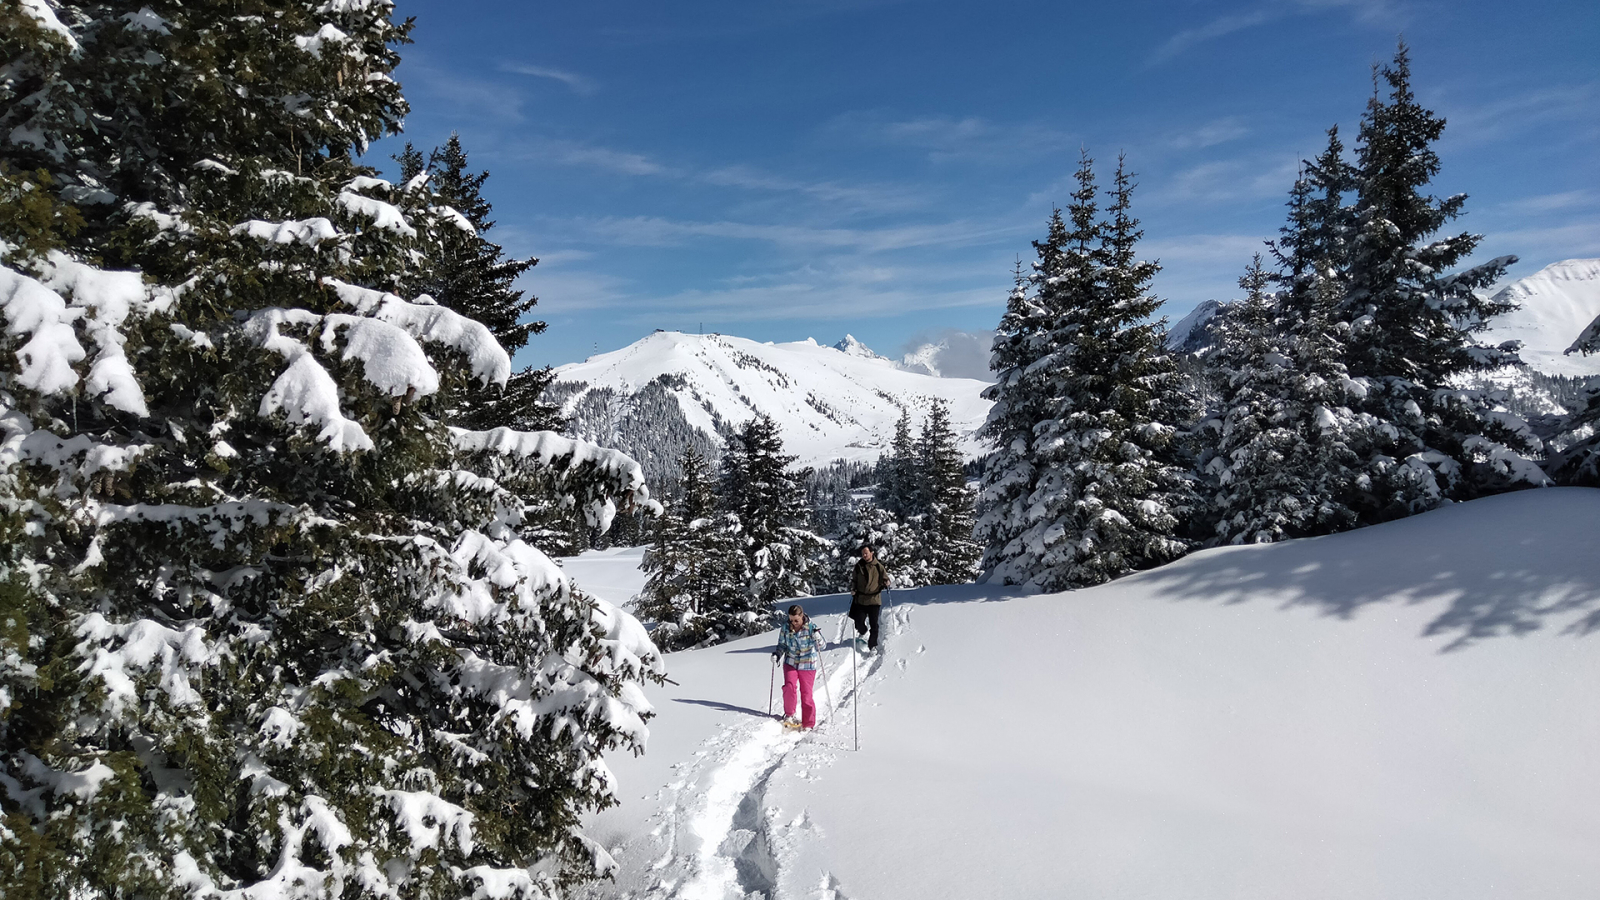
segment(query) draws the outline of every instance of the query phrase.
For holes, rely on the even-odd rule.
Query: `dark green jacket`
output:
[[[860,560],[856,562],[852,578],[853,603],[865,606],[881,605],[881,592],[889,587],[889,578],[883,564],[875,557],[872,561]]]

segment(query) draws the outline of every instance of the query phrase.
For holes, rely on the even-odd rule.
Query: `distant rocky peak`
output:
[[[842,340],[833,345],[834,348],[848,355],[866,358],[881,359],[885,358],[871,349],[848,333]]]

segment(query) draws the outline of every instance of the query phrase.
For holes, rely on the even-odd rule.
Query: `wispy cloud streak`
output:
[[[553,68],[520,63],[505,63],[500,68],[504,72],[557,81],[564,84],[576,93],[583,95],[593,94],[599,86],[591,79],[585,76]]]

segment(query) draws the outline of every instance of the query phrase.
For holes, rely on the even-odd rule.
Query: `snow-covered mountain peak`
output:
[[[659,331],[619,350],[557,368],[554,390],[576,433],[599,439],[648,458],[682,452],[663,445],[695,431],[721,445],[723,435],[760,413],[771,416],[778,425],[788,453],[796,455],[800,465],[823,465],[835,459],[874,462],[887,446],[903,410],[918,424],[936,399],[948,402],[953,425],[969,458],[984,450],[975,435],[991,405],[979,395],[986,385],[973,379],[944,378],[904,371],[848,336],[842,343],[864,353],[807,340],[789,343],[764,343],[727,335]]]
[[[1225,303],[1215,300],[1205,300],[1169,328],[1165,343],[1168,350],[1175,352],[1196,352],[1209,346],[1212,339],[1211,330],[1215,317],[1226,307]]]
[[[1519,304],[1519,308],[1495,319],[1491,327],[1478,338],[1489,345],[1517,339],[1523,343],[1522,358],[1530,367],[1548,374],[1583,376],[1600,374],[1600,356],[1566,355],[1562,353],[1600,313],[1600,259],[1571,259],[1549,265],[1537,272],[1509,283],[1493,296],[1498,300],[1507,300]]]
[[[842,340],[833,345],[833,348],[851,356],[876,359],[885,359],[880,355],[852,336],[847,333]]]

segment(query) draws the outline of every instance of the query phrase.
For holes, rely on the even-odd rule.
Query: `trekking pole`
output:
[[[831,691],[826,674],[822,652],[818,650],[818,659],[819,673],[823,679],[825,694],[827,696],[829,712],[828,721],[830,722],[836,711],[835,704],[831,697]]]
[[[774,656],[769,672],[769,698],[768,715],[770,718],[773,714],[773,704],[775,680],[775,675],[779,661]]]

